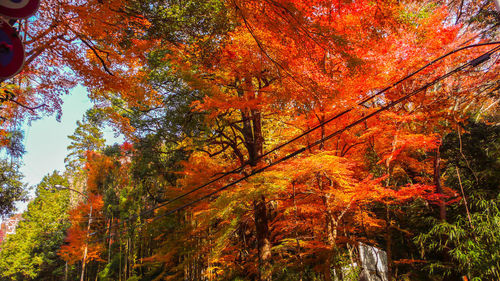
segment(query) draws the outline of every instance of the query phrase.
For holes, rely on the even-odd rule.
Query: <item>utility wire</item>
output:
[[[387,110],[416,95],[426,89],[432,86],[456,73],[465,69],[470,66],[474,67],[489,59],[491,55],[500,50],[500,46],[498,46],[474,59],[437,78],[414,91],[386,105],[371,113],[328,135],[323,138],[316,141],[281,158],[265,166],[255,170],[251,173],[242,177],[195,200],[182,205],[178,207],[152,218],[153,221],[172,214],[191,206],[233,186],[247,179],[252,176],[260,173],[278,164],[288,160],[324,142],[361,123],[383,111]],[[403,81],[403,79],[392,85],[381,91],[385,91]],[[108,229],[109,228],[98,230],[90,234],[91,236]],[[424,68],[422,68],[408,76],[410,77]],[[155,208],[148,210],[149,212],[155,209]],[[366,98],[362,103],[367,102]],[[124,232],[126,229],[119,232],[120,233]],[[380,94],[380,92],[374,95],[375,96]],[[450,53],[456,52],[456,50]],[[131,217],[137,217],[137,215]],[[442,58],[447,55],[440,57]],[[492,43],[487,45],[492,45]]]
[[[500,44],[500,41],[492,42],[474,44],[462,47],[449,52],[435,59],[413,72],[394,83],[381,90],[376,93],[369,96],[357,103],[358,107],[391,89],[414,76],[426,68],[451,55],[464,50],[477,47]],[[125,224],[125,220],[133,220],[139,216],[143,216],[151,213],[158,209],[181,199],[218,181],[229,175],[237,172],[244,168],[247,164],[245,163],[238,167],[222,174],[211,180],[176,197],[166,201],[154,207],[144,211],[137,215],[134,215],[112,226],[113,227]],[[291,143],[296,141],[301,138],[348,113],[355,108],[351,107],[333,116],[313,127],[307,130],[293,138],[275,147],[257,158],[259,160],[284,147]]]
[[[500,40],[499,41],[491,42],[474,44],[462,47],[449,52],[429,62],[425,65],[376,93],[369,96],[357,103],[358,107],[391,89],[414,76],[426,68],[447,57],[458,52],[468,49],[491,45],[496,45],[500,44]],[[112,227],[124,225],[126,220],[133,220],[139,216],[143,216],[149,214],[158,209],[179,200],[220,180],[231,174],[238,172],[244,168],[244,167],[249,164],[245,163],[238,167],[222,174],[209,181],[178,196],[164,202],[154,207],[144,211],[137,215],[126,218],[121,222],[115,224]],[[293,138],[275,147],[258,157],[256,160],[259,160],[284,147],[291,143],[296,141],[301,138],[350,112],[355,108],[351,107],[327,119],[315,126],[307,130]]]
[[[260,168],[245,176],[199,198],[156,217],[154,218],[159,218],[174,213],[210,197],[254,175],[262,172],[278,164],[294,157],[328,140],[353,127],[363,122],[377,114],[390,108],[413,96],[447,78],[455,73],[460,71],[470,66],[478,65],[482,59],[486,59],[487,55],[490,55],[500,49],[500,46],[499,46],[477,58],[437,78],[433,81],[410,93],[392,102],[346,126],[308,145],[285,156],[265,166]]]

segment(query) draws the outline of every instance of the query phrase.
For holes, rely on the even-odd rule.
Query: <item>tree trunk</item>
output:
[[[265,196],[263,195],[253,200],[256,235],[257,243],[259,271],[258,276],[258,281],[270,281],[272,277],[271,254],[271,248],[268,213]],[[264,140],[262,129],[262,115],[259,109],[241,109],[242,122],[242,126],[239,130],[243,137],[244,141],[243,143],[247,151],[248,158],[247,162],[253,169],[263,162],[262,155]],[[247,89],[253,88],[251,77],[245,77],[244,84]],[[246,93],[242,90],[238,90],[239,97],[244,97]],[[246,97],[251,100],[256,98],[257,92],[252,95]]]
[[[256,231],[257,243],[258,254],[259,260],[259,281],[270,281],[272,276],[271,263],[270,264],[271,252],[271,244],[269,239],[270,235],[268,223],[267,208],[265,198],[266,197],[262,196],[254,201],[254,211]]]
[[[342,278],[342,273],[339,266],[338,267],[338,262],[334,261],[334,258],[336,258],[337,250],[336,240],[337,232],[337,223],[334,219],[334,215],[331,210],[330,205],[330,194],[327,192],[325,192],[325,188],[322,176],[318,173],[316,176],[316,181],[319,189],[323,191],[322,200],[325,207],[325,221],[327,237],[327,242],[330,247],[330,250],[324,264],[323,273],[325,280],[328,281],[332,280],[331,271],[332,265],[335,269],[335,272],[340,281]],[[326,136],[325,126],[321,126],[320,130],[321,140]],[[321,114],[318,118],[318,122],[323,123],[325,119],[322,108],[320,110]],[[324,149],[324,143],[321,143],[318,149],[323,152]]]
[[[391,226],[391,222],[389,206],[387,204],[386,206],[386,231],[385,235],[386,245],[387,263],[388,271],[388,280],[391,281],[392,279],[393,270],[392,251],[392,243]]]
[[[324,264],[323,273],[325,281],[331,281],[332,279],[331,273],[331,269],[333,261],[333,247],[335,247],[335,239],[333,229],[333,220],[331,212],[327,207],[326,212],[325,218],[327,237],[327,242],[331,249],[329,252]],[[322,196],[324,204],[327,205],[328,200],[326,196]]]
[[[111,230],[111,226],[113,222],[113,216],[112,216],[108,223],[108,259],[107,263],[109,264],[111,261],[111,251],[112,239]]]
[[[119,245],[119,281],[123,280],[122,279],[122,249],[121,240],[120,238]]]

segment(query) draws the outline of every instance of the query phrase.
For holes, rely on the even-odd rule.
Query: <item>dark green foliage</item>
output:
[[[5,159],[0,159],[0,216],[5,216],[9,214],[15,210],[15,202],[21,200],[25,198],[25,185],[26,184],[22,183],[23,175],[19,171],[19,166],[14,163],[9,163],[9,161]]]
[[[165,1],[152,0],[148,1],[130,1],[131,8],[130,11],[145,16],[151,24],[146,33],[149,38],[158,38],[175,44],[192,42],[199,38],[209,36],[213,40],[217,40],[218,35],[231,28],[231,23],[228,16],[229,12],[223,2],[219,0],[197,1],[181,1],[171,0]]]
[[[28,205],[28,209],[23,215],[23,221],[20,222],[16,230],[16,234],[10,235],[6,241],[2,244],[2,251],[0,251],[0,274],[1,280],[55,280],[55,278],[62,281],[65,271],[65,263],[58,255],[58,251],[64,240],[66,230],[69,226],[68,216],[67,212],[69,207],[69,194],[67,190],[61,191],[57,191],[53,189],[53,185],[60,185],[67,186],[69,182],[55,171],[53,174],[45,176],[36,189],[36,198]]]
[[[66,164],[68,169],[77,171],[83,168],[83,164],[86,159],[86,153],[89,151],[99,151],[103,149],[105,141],[101,130],[100,129],[101,121],[95,118],[95,110],[88,110],[82,121],[77,121],[77,126],[73,134],[73,135],[67,137],[72,141],[67,148],[69,153],[65,159]]]
[[[8,139],[9,143],[5,148],[8,155],[13,156],[11,157],[17,158],[21,157],[25,152],[25,148],[23,143],[24,137],[23,131],[19,130],[13,130],[9,132],[8,133],[6,137]]]
[[[98,273],[99,279],[99,280],[104,281],[109,281],[116,280],[118,279],[118,275],[120,264],[120,259],[121,259],[125,258],[120,254],[119,253],[115,255],[112,258],[109,263],[107,263],[104,269]]]
[[[456,133],[451,133],[445,138],[441,149],[442,153],[442,158],[447,160],[448,164],[446,171],[448,176],[445,184],[459,190],[459,182],[455,167],[458,167],[464,190],[468,195],[477,195],[485,199],[491,199],[496,197],[500,190],[500,126],[496,125],[487,125],[483,123],[475,123],[471,122],[462,128],[467,132],[460,135]]]
[[[428,267],[431,273],[460,276],[467,275],[470,280],[500,280],[500,143],[500,126],[471,122],[463,127],[467,133],[450,133],[444,140],[441,149],[443,158],[447,160],[446,173],[446,185],[454,189],[458,194],[462,195],[462,199],[448,207],[448,216],[446,222],[441,222],[431,217],[426,219],[430,229],[416,237],[415,241],[419,244],[426,256],[431,262]]]

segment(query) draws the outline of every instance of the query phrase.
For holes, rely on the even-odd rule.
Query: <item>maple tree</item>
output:
[[[287,112],[279,111],[293,121],[294,108],[287,104],[292,103],[301,114],[312,116],[305,124],[324,121],[328,115],[334,115],[341,104],[344,108],[356,103],[359,95],[381,86],[382,79],[373,74],[378,69],[383,69],[382,73],[392,73],[382,78],[393,80],[399,71],[393,73],[386,69],[386,65],[397,65],[397,63],[384,64],[388,61],[378,56],[391,54],[392,62],[398,61],[389,48],[397,38],[390,38],[391,30],[390,16],[385,16],[380,28],[388,34],[385,38],[366,36],[366,40],[378,40],[369,57],[362,57],[360,46],[364,46],[367,42],[351,39],[361,32],[355,28],[365,29],[364,25],[351,22],[350,30],[339,35],[339,42],[328,40],[326,34],[329,30],[338,31],[344,16],[347,21],[361,18],[353,15],[363,3],[345,4],[324,9],[345,9],[345,14],[335,14],[335,21],[320,21],[332,13],[320,12],[322,3],[312,3],[305,8],[298,3],[255,3],[246,1],[233,6],[243,22],[234,31],[230,41],[221,52],[224,56],[213,65],[209,65],[207,71],[211,73],[209,81],[204,89],[211,92],[196,105],[198,110],[208,111],[216,127],[215,148],[206,149],[213,155],[227,149],[231,150],[232,158],[237,159],[240,165],[258,166],[264,161],[261,157],[266,138],[263,117],[266,113],[273,116],[272,105],[292,108]],[[257,244],[260,278],[267,281],[270,277],[271,238],[266,198],[275,192],[266,183],[263,187],[246,197],[254,198],[255,239]],[[455,33],[453,28],[446,32],[444,28],[439,34],[432,33],[451,43]],[[325,73],[325,64],[338,65],[336,73]],[[339,58],[329,58],[327,49],[339,49]],[[257,15],[263,11],[271,11],[276,17],[268,15],[264,18]],[[387,8],[389,12],[394,12],[394,6],[377,7],[369,5],[365,8]],[[421,44],[431,52],[437,47],[431,44]],[[332,127],[322,129],[320,137],[329,133]],[[204,83],[203,78],[190,77],[197,83]],[[321,36],[315,37],[315,28],[322,29]],[[208,159],[195,161],[206,167]],[[332,228],[334,223],[330,218],[326,228]],[[436,20],[443,17],[444,13],[435,13]],[[199,170],[193,175],[213,173]],[[408,36],[398,39],[405,43],[412,35]],[[331,238],[329,247],[335,247],[335,241]],[[330,278],[328,266],[324,278]],[[374,23],[378,23],[376,19],[369,21],[373,28]],[[384,129],[390,135],[393,127]],[[239,196],[233,196],[234,200],[244,200]],[[348,124],[348,118],[338,124]],[[432,21],[426,18],[429,29]],[[274,88],[273,82],[277,85],[279,79],[279,87]],[[301,56],[307,48],[307,56]],[[429,42],[436,39],[428,36]],[[378,60],[369,60],[376,55]],[[253,183],[249,185],[254,187],[260,184]],[[338,26],[327,26],[333,22]],[[317,61],[322,61],[323,65],[318,65]],[[420,47],[417,52],[424,52]],[[404,61],[407,68],[409,61]],[[394,26],[399,19],[395,18]],[[346,146],[352,145],[346,141]]]
[[[421,252],[436,254],[441,262],[450,257],[464,264],[464,244],[439,230],[462,230],[466,221],[454,215],[463,196],[449,171],[443,172],[450,158],[445,148],[457,125],[472,117],[479,121],[494,114],[498,104],[498,62],[494,59],[469,67],[444,80],[454,68],[494,48],[496,33],[492,1],[328,1],[304,0],[162,1],[56,1],[40,10],[56,22],[44,32],[34,29],[49,41],[31,48],[41,54],[30,62],[34,67],[47,66],[37,59],[65,64],[87,88],[96,104],[97,124],[89,114],[71,138],[72,178],[83,177],[88,200],[78,203],[70,212],[71,223],[65,244],[59,252],[64,259],[83,268],[87,279],[99,278],[103,280],[347,280],[360,272],[342,270],[360,262],[359,243],[377,246],[387,252],[388,278],[426,278],[420,263],[441,264]],[[109,123],[128,138],[124,144],[104,147],[97,126],[102,122]],[[435,240],[437,235],[456,244],[452,251],[422,246],[423,241]],[[450,278],[460,278],[459,274],[479,276],[475,266],[455,270]],[[65,84],[61,81],[52,84],[43,95],[53,96],[57,110],[58,87]],[[481,224],[486,215],[478,212],[473,220],[477,227],[492,228],[491,224]],[[432,229],[417,220],[434,217]],[[35,77],[39,73],[26,71],[26,77]],[[87,220],[91,205],[93,221]],[[468,179],[474,178],[474,172],[464,175]]]
[[[229,34],[228,41],[209,57],[202,50],[205,42],[178,42],[166,56],[172,62],[169,67],[174,74],[179,75],[193,88],[207,94],[195,104],[195,110],[207,113],[206,121],[211,129],[203,138],[206,145],[187,162],[184,174],[189,176],[181,182],[181,186],[192,186],[211,175],[226,168],[217,163],[227,163],[227,159],[235,159],[231,166],[250,165],[243,172],[250,173],[265,162],[260,157],[269,141],[279,139],[279,132],[266,127],[278,122],[288,122],[284,126],[305,128],[357,103],[360,96],[399,78],[405,69],[412,69],[426,61],[424,54],[438,54],[443,45],[453,42],[457,29],[442,27],[438,32],[435,25],[446,17],[445,9],[429,6],[419,13],[420,6],[416,5],[399,13],[394,3],[377,5],[341,3],[337,6],[324,6],[325,11],[321,14],[322,3],[302,3],[252,2],[240,2],[229,3],[240,23]],[[440,138],[425,131],[428,124],[416,135],[415,128],[404,124],[424,117],[419,112],[421,105],[433,98],[426,97],[401,108],[399,114],[383,114],[378,120],[367,122],[368,131],[362,129],[340,138],[336,148],[323,146],[315,154],[327,150],[337,151],[351,165],[362,170],[362,155],[369,147],[385,166],[390,177],[385,184],[385,188],[409,190],[409,194],[367,194],[367,200],[381,200],[385,197],[410,198],[428,190],[432,182],[429,178],[410,176],[411,182],[419,182],[408,187],[407,173],[432,175],[431,157],[424,156],[437,148]],[[245,200],[246,210],[239,217],[248,223],[254,216],[256,232],[252,235],[258,251],[245,257],[248,270],[263,279],[270,279],[271,253],[271,232],[269,228],[268,205],[275,200],[276,191],[259,181],[240,185],[237,189],[221,195],[221,202]],[[237,240],[223,242],[230,237],[222,235],[217,242],[224,259],[215,256],[216,267],[230,266],[239,255],[226,249],[238,250]],[[224,218],[232,228],[212,231],[226,233],[234,228],[239,216],[235,214]],[[411,162],[412,156],[418,150],[428,161],[424,169],[420,168],[421,160]],[[326,199],[329,195],[337,198],[329,190],[322,198],[328,212],[337,212]],[[441,75],[446,68],[442,67],[425,74],[427,79]],[[415,79],[396,90],[417,88],[419,80]],[[335,129],[334,125],[318,134],[311,134],[310,139],[324,136]],[[339,120],[337,128],[358,117],[350,116]],[[319,191],[323,189],[325,177],[316,176]],[[334,218],[328,218],[325,229],[333,231]],[[357,215],[368,219],[371,211],[361,209]],[[260,263],[258,271],[250,262],[255,255]],[[385,94],[386,99],[397,98],[398,91]],[[366,108],[366,112],[384,101],[380,99]],[[271,11],[271,16],[263,18],[259,16],[262,11]],[[373,34],[360,38],[358,34],[366,34],[365,30],[374,30]],[[334,237],[326,244],[331,248],[337,244]],[[351,208],[348,200],[336,208]],[[372,218],[375,226],[382,226],[380,219]],[[374,16],[370,21],[356,12]],[[329,39],[328,32],[336,33],[336,40]],[[222,213],[232,213],[215,203]],[[364,47],[368,44],[373,47],[367,55]],[[327,49],[336,50],[337,56],[333,56]],[[404,52],[398,51],[401,45],[407,46]],[[359,178],[345,181],[364,182]],[[397,33],[398,29],[405,29],[405,34]],[[410,45],[418,38],[419,45]],[[383,121],[398,120],[392,124]],[[328,268],[323,275],[328,278]],[[357,170],[357,177],[364,175]],[[292,118],[299,113],[301,118]],[[342,9],[343,13],[333,13]],[[369,27],[361,23],[370,23]],[[403,20],[398,16],[403,13]]]

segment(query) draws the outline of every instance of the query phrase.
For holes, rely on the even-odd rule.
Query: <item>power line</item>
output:
[[[406,80],[414,76],[426,68],[451,55],[464,50],[477,47],[500,44],[500,40],[495,42],[491,42],[475,44],[462,47],[449,52],[435,59],[413,72],[376,93],[369,96],[357,103],[358,106],[360,106],[400,84]],[[166,201],[154,207],[144,211],[137,215],[132,216],[117,224],[113,225],[113,227],[123,225],[126,220],[132,220],[139,216],[143,216],[149,214],[158,209],[179,200],[216,182],[224,178],[229,175],[237,172],[244,168],[247,164],[246,163],[230,171],[224,173],[211,180],[172,199]],[[313,127],[307,130],[293,138],[275,147],[257,158],[259,160],[284,147],[291,143],[296,141],[301,138],[339,118],[353,110],[355,107],[351,107],[333,116]]]
[[[381,112],[389,109],[407,99],[412,97],[426,89],[432,86],[456,73],[465,69],[470,66],[474,67],[489,59],[492,54],[500,50],[500,45],[491,50],[453,70],[441,76],[410,93],[388,104],[369,114],[330,134],[325,137],[314,142],[283,157],[265,166],[255,170],[251,173],[242,177],[241,178],[211,192],[193,201],[189,202],[155,217],[152,220],[156,220],[174,213],[191,206],[235,185],[278,164],[290,159],[326,141],[359,124]],[[403,81],[403,79],[383,90],[383,92]],[[109,228],[98,230],[90,234],[91,236]],[[410,77],[424,68],[422,68],[408,76]],[[159,208],[159,207],[148,210],[147,213]],[[125,220],[129,220],[138,216],[137,215]],[[109,227],[117,226],[124,223],[124,222]],[[374,97],[380,94],[380,92],[372,96]],[[366,98],[362,103],[367,102]],[[293,141],[288,141],[287,144]],[[146,213],[146,211],[141,213],[141,214]],[[352,110],[351,107],[348,112]],[[458,51],[456,50],[450,53]],[[184,193],[182,196],[186,196]],[[282,147],[281,145],[277,147]]]
[[[464,50],[477,47],[500,44],[500,40],[499,41],[491,42],[474,44],[462,47],[449,52],[429,62],[420,68],[409,74],[392,84],[374,94],[369,96],[357,103],[358,106],[360,106],[400,84],[406,80],[414,76],[426,68],[451,55]],[[158,209],[179,200],[220,180],[231,174],[238,172],[249,164],[245,163],[238,167],[222,174],[213,179],[174,198],[161,203],[159,205],[144,211],[137,215],[126,218],[121,222],[115,224],[112,227],[124,225],[126,220],[132,220],[139,216],[143,216],[149,214]],[[291,143],[296,141],[301,138],[339,118],[353,110],[355,107],[351,107],[333,116],[313,127],[307,130],[293,138],[275,147],[257,158],[256,160],[259,160],[284,147]]]
[[[277,160],[272,163],[260,168],[245,176],[212,192],[193,201],[185,204],[157,217],[170,214],[176,212],[192,205],[209,197],[234,185],[254,175],[262,172],[278,164],[294,157],[328,140],[353,127],[361,123],[377,114],[390,108],[413,96],[453,74],[462,70],[469,66],[475,66],[477,62],[483,58],[487,54],[495,53],[500,47],[496,47],[495,49],[447,73],[444,75],[437,78],[433,81],[410,93],[367,115],[348,125],[343,128],[338,130],[333,133],[285,156]]]

